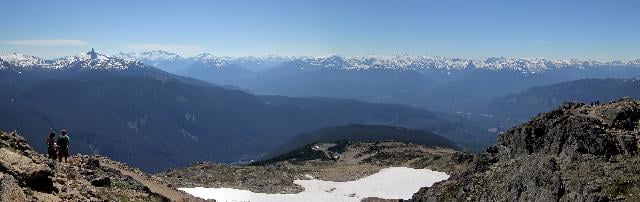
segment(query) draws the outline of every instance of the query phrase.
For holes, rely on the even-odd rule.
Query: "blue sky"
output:
[[[49,58],[85,52],[91,48],[107,53],[163,49],[186,55],[208,52],[219,55],[317,55],[338,54],[342,55],[397,54],[428,55],[473,58],[481,58],[494,56],[597,59],[604,60],[628,60],[640,58],[640,0],[616,0],[602,1],[582,0],[490,1],[470,0],[466,1],[452,0],[440,1],[384,0],[270,0],[186,1],[79,1],[73,0],[59,1],[3,0],[0,15],[2,26],[0,33],[0,53],[17,52]]]

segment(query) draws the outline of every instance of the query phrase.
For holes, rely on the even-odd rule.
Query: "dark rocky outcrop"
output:
[[[111,179],[109,177],[105,176],[100,176],[102,177],[98,177],[90,181],[90,182],[93,186],[100,187],[107,187],[111,186]]]
[[[459,201],[463,200],[478,201],[607,201],[624,200],[635,201],[640,200],[640,155],[638,155],[640,140],[640,103],[630,98],[626,98],[602,105],[587,105],[579,103],[566,103],[550,112],[538,115],[520,126],[509,130],[501,136],[496,144],[474,158],[473,162],[461,173],[430,188],[424,188],[414,195],[413,201]]]

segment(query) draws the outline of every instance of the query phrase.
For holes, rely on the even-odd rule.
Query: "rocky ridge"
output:
[[[112,161],[105,157],[80,155],[72,156],[67,163],[61,163],[50,160],[45,156],[37,153],[27,144],[24,138],[14,132],[0,132],[0,201],[127,201],[167,201],[176,199],[176,196],[168,197],[163,193],[155,192],[148,186],[159,185],[167,186],[162,180],[152,177],[118,162]],[[199,201],[185,194],[179,198],[189,201]],[[146,179],[153,180],[152,183],[135,180],[139,175]]]
[[[496,144],[474,158],[473,162],[462,172],[446,181],[438,183],[430,188],[424,188],[413,196],[414,201],[540,201],[636,201],[640,199],[640,158],[638,154],[640,146],[640,103],[630,98],[624,98],[601,105],[587,105],[580,103],[566,103],[547,113],[540,114],[520,126],[511,129],[501,136]]]

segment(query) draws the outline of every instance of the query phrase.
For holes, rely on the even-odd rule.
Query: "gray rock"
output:
[[[52,179],[53,173],[52,169],[46,164],[42,164],[33,162],[33,160],[27,157],[9,149],[4,148],[0,148],[0,168],[4,168],[3,170],[9,171],[18,178],[17,180],[24,183],[35,190],[49,192],[54,191],[53,183]]]
[[[41,166],[38,166],[27,172],[24,176],[27,185],[35,190],[50,192],[55,190],[53,184],[52,175],[53,177],[53,172],[50,168]]]
[[[6,174],[0,172],[0,202],[8,202],[23,201],[27,201],[27,197],[20,187],[19,186],[16,180],[13,176]]]

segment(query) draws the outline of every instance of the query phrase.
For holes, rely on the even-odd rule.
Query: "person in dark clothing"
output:
[[[57,145],[55,142],[55,137],[56,133],[55,132],[51,132],[49,135],[49,136],[46,143],[48,148],[48,158],[51,159],[56,160],[57,158]]]
[[[64,159],[65,164],[69,155],[69,138],[66,130],[62,130],[61,132],[61,136],[57,138],[59,139],[57,140],[58,150],[58,160],[60,163]]]

